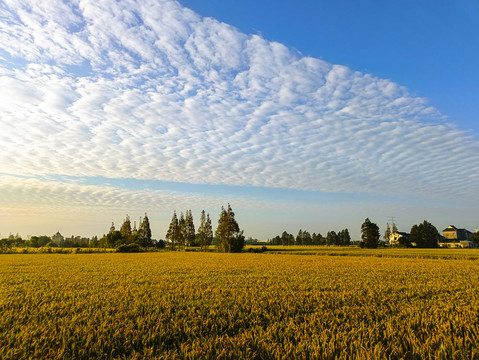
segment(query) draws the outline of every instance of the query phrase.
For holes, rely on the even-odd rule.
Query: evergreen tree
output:
[[[326,244],[329,245],[338,245],[339,241],[339,238],[335,231],[330,231],[327,233],[326,240]]]
[[[193,217],[191,210],[186,210],[185,225],[184,233],[185,233],[186,246],[189,246],[194,242],[195,238],[195,228],[194,224]]]
[[[345,242],[344,245],[349,246],[351,245],[351,237],[348,229],[346,229],[348,228],[344,229],[343,233],[343,237]]]
[[[281,236],[281,241],[282,245],[286,246],[293,245],[294,245],[294,237],[293,235],[288,233],[285,231],[284,231]]]
[[[377,248],[379,245],[379,241],[380,237],[379,228],[376,223],[372,223],[368,217],[362,225],[361,230],[362,236],[362,240],[360,244],[361,247],[370,248]]]
[[[239,252],[243,249],[244,245],[244,240],[243,231],[241,231],[238,224],[235,219],[235,215],[231,207],[229,203],[226,211],[223,206],[222,208],[218,222],[218,226],[215,234],[216,242],[216,246],[219,252]]]
[[[393,222],[392,221],[392,226],[391,233],[395,233],[398,232],[398,229],[395,223]]]
[[[179,246],[184,249],[186,245],[187,241],[186,226],[186,221],[183,212],[181,212],[178,220],[179,236]]]
[[[208,247],[210,246],[212,242],[214,237],[212,225],[209,213],[207,213],[207,216],[205,226],[206,242],[206,246]]]
[[[145,212],[145,216],[144,218],[140,223],[139,229],[138,229],[137,233],[137,237],[139,245],[144,247],[148,247],[153,246],[153,243],[151,237],[151,230],[149,220],[147,215]]]
[[[198,232],[196,236],[202,250],[205,251],[206,249],[206,236],[205,232],[206,220],[206,214],[204,210],[202,210],[200,217],[200,225],[198,229]]]
[[[219,252],[230,252],[230,241],[229,241],[232,232],[230,228],[230,223],[227,211],[222,207],[219,220],[218,221],[218,225],[215,233],[216,241],[216,246]]]
[[[211,223],[211,221],[209,217],[209,213],[207,216],[204,210],[202,210],[201,214],[200,225],[197,236],[199,242],[202,250],[206,251],[211,244],[213,237],[213,233]]]
[[[303,231],[302,237],[302,241],[303,245],[312,245],[312,238],[309,232],[307,231]]]
[[[389,242],[390,235],[392,234],[389,224],[390,223],[387,223],[387,227],[384,235],[384,238],[387,243]]]
[[[269,241],[270,244],[273,245],[281,245],[281,237],[278,235],[276,236]]]
[[[180,238],[180,232],[177,215],[175,210],[167,232],[165,237],[166,239],[170,244],[171,249],[176,249],[174,248],[178,245]]]
[[[126,215],[126,217],[120,229],[120,232],[122,236],[125,241],[129,241],[132,231],[131,227],[131,223],[129,215]]]
[[[351,238],[348,229],[343,229],[338,233],[339,241],[339,245],[345,246],[349,246],[351,243]]]
[[[313,233],[312,237],[312,241],[313,245],[322,245],[324,244],[324,240],[321,234],[319,232],[318,234],[314,233]]]
[[[298,232],[298,233],[295,240],[295,244],[298,245],[303,245],[303,232],[301,228]]]
[[[344,230],[342,230],[338,232],[337,235],[336,240],[337,238],[336,245],[341,246],[345,245],[344,242],[343,234]]]

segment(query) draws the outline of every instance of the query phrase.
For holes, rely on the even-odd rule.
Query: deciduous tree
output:
[[[423,223],[417,225],[413,225],[411,229],[410,235],[410,239],[411,243],[415,243],[416,247],[423,248],[431,248],[438,247],[438,243],[440,239],[440,235],[436,228],[430,223],[425,220],[424,219]]]
[[[219,252],[240,252],[243,248],[245,239],[243,233],[240,229],[238,224],[235,219],[235,215],[231,207],[229,203],[226,211],[223,206],[222,208],[218,222],[218,226],[215,233],[216,246]]]
[[[479,231],[477,231],[473,233],[470,238],[471,242],[472,242],[477,245],[479,245]]]

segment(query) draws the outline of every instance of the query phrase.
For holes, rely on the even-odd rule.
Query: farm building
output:
[[[456,227],[450,224],[447,228],[442,231],[443,238],[439,242],[440,247],[455,248],[463,248],[474,247],[474,244],[470,240],[471,234],[473,233],[465,229],[456,228]]]
[[[401,238],[405,238],[403,239],[407,242],[411,234],[404,232],[395,231],[389,235],[389,245],[392,246],[397,246],[401,244]]]

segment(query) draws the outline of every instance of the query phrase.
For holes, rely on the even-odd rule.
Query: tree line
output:
[[[142,247],[150,247],[154,246],[151,231],[149,219],[146,213],[143,219],[140,218],[139,226],[137,229],[135,221],[133,228],[132,227],[129,215],[126,216],[119,230],[117,231],[113,222],[108,233],[98,240],[98,243],[92,244],[95,247],[108,247],[117,248],[123,245],[136,244]]]
[[[200,246],[202,250],[206,250],[211,245],[213,238],[213,233],[211,221],[208,213],[207,215],[203,209],[201,213],[201,223],[197,233],[196,233],[191,209],[186,211],[186,217],[182,211],[178,219],[175,209],[165,237],[169,243],[169,247],[173,250],[178,248],[183,249],[190,246]]]
[[[429,222],[425,220],[422,223],[413,225],[409,234],[406,234],[398,238],[398,243],[393,246],[400,247],[433,248],[437,248],[442,237],[436,227]],[[371,248],[377,248],[386,244],[380,241],[379,227],[368,219],[366,219],[361,228],[362,235],[362,239],[360,243],[360,247]],[[384,236],[385,240],[389,240],[389,236],[394,233],[399,232],[394,222],[391,228],[388,223]],[[479,232],[473,233],[470,239],[474,244],[479,245]]]
[[[419,248],[434,248],[439,246],[438,244],[441,237],[437,229],[432,224],[425,220],[422,223],[417,225],[412,225],[410,236],[403,236],[398,239],[398,247],[412,247],[412,244]],[[360,244],[361,247],[368,248],[376,248],[385,244],[380,241],[379,227],[367,218],[362,225],[361,229],[362,237]],[[394,223],[391,230],[388,224],[384,237],[389,241],[389,235],[398,231],[398,230]]]
[[[284,231],[280,237],[279,235],[268,241],[273,245],[333,245],[346,246],[351,245],[351,240],[348,229],[344,229],[337,233],[333,231],[328,232],[326,238],[319,234],[314,233],[311,235],[308,231],[299,230],[297,237]],[[438,247],[441,236],[437,228],[427,221],[425,219],[422,223],[413,225],[408,236],[403,236],[399,237],[397,247],[412,247],[413,245],[418,248],[434,248]],[[361,240],[358,245],[362,248],[377,248],[386,245],[380,239],[380,233],[378,225],[374,223],[367,217],[361,226]],[[389,236],[394,233],[399,231],[394,223],[391,229],[388,224],[384,237],[385,239],[389,240]],[[479,244],[479,234],[477,232],[470,237],[472,242]]]
[[[410,233],[404,236],[399,237],[398,242],[395,246],[398,247],[410,247],[414,246],[420,248],[434,248],[439,246],[438,244],[442,237],[436,227],[429,222],[425,220],[422,223],[413,225],[411,228]],[[398,231],[397,226],[393,223],[391,229],[388,223],[384,236],[385,239],[388,240],[390,235]],[[477,242],[479,244],[479,237]]]
[[[227,209],[222,207],[214,237],[210,216],[203,209],[201,213],[200,225],[196,233],[191,210],[187,210],[185,216],[181,211],[179,219],[175,210],[165,237],[171,249],[183,249],[189,246],[199,246],[203,251],[207,250],[214,240],[217,251],[223,252],[239,252],[243,249],[245,242],[245,238],[235,218],[235,215],[229,203]]]
[[[314,233],[310,234],[308,231],[304,231],[300,229],[296,237],[295,237],[284,230],[280,237],[280,234],[269,240],[270,245],[282,245],[286,246],[297,245],[329,245],[346,246],[351,245],[351,238],[348,229],[343,229],[337,233],[334,231],[329,231],[325,238],[319,233]]]
[[[167,241],[152,239],[151,229],[149,219],[147,214],[140,219],[138,229],[135,221],[133,225],[128,214],[119,229],[112,223],[108,233],[99,238],[95,236],[91,239],[72,236],[71,239],[54,240],[48,236],[33,236],[28,240],[24,240],[18,235],[11,235],[7,238],[0,240],[0,248],[23,247],[79,247],[102,248],[114,248],[131,252],[138,251],[142,248],[149,248],[153,247],[162,248],[166,246],[173,250],[183,250],[188,247],[199,247],[205,252],[213,243],[219,252],[239,252],[244,248],[245,240],[243,232],[240,228],[230,204],[226,208],[222,207],[219,217],[217,227],[214,233],[210,215],[203,210],[201,214],[200,225],[196,233],[192,211],[181,212],[179,218],[175,210],[165,237]]]
[[[90,239],[86,237],[76,236],[73,235],[70,237],[65,238],[57,243],[53,242],[50,236],[43,235],[37,236],[32,236],[28,239],[23,239],[20,235],[16,234],[16,235],[11,234],[6,238],[0,239],[0,246],[7,247],[30,247],[34,248],[49,247],[76,248],[83,247],[89,247],[92,242],[98,241],[98,238],[95,236]]]
[[[126,251],[137,251],[139,247],[145,248],[154,246],[159,247],[163,247],[167,246],[172,250],[184,250],[189,247],[199,247],[204,251],[208,250],[210,246],[214,243],[218,252],[239,252],[243,249],[245,242],[245,238],[235,218],[235,215],[229,203],[227,208],[222,207],[218,221],[219,222],[213,236],[213,228],[209,213],[202,210],[198,231],[195,230],[193,215],[191,210],[187,210],[178,216],[175,209],[165,236],[166,242],[160,240],[156,242],[151,239],[151,232],[149,220],[146,214],[143,220],[140,220],[140,226],[136,230],[136,223],[132,230],[131,221],[128,214],[121,227],[120,230],[116,230],[113,222],[108,234],[104,235],[98,242],[99,247],[103,246],[122,249]]]
[[[189,247],[198,247],[205,252],[213,244],[219,252],[240,252],[245,246],[245,237],[235,218],[235,214],[229,203],[227,208],[222,207],[215,233],[209,214],[202,211],[198,231],[195,231],[192,211],[181,212],[179,218],[175,209],[165,237],[166,241],[161,240],[157,241],[152,239],[150,224],[147,214],[140,219],[138,229],[135,221],[133,227],[129,216],[125,218],[119,230],[117,230],[112,222],[109,232],[100,238],[95,236],[91,239],[73,235],[54,242],[49,236],[33,236],[28,240],[24,240],[17,234],[0,240],[0,248],[23,247],[58,247],[123,248],[131,250],[153,247],[162,248],[166,246],[173,250],[183,250]],[[329,231],[325,237],[318,233],[313,233],[300,229],[296,237],[286,231],[267,241],[272,245],[305,245],[329,245],[344,246],[353,245],[348,229],[344,229],[338,232]],[[438,247],[441,236],[438,231],[432,224],[425,220],[421,223],[412,226],[409,236],[403,236],[398,239],[397,247],[411,247],[414,243],[415,247],[426,248]],[[367,218],[361,226],[361,241],[357,244],[363,248],[374,248],[385,246],[385,242],[380,240],[379,226]],[[389,240],[389,235],[398,231],[394,223],[391,229],[388,224],[384,237]],[[470,240],[479,245],[479,233],[474,233]]]

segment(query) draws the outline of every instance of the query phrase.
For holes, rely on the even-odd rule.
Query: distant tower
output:
[[[112,224],[110,228],[110,231],[108,232],[113,233],[115,230],[114,222],[112,222]]]

